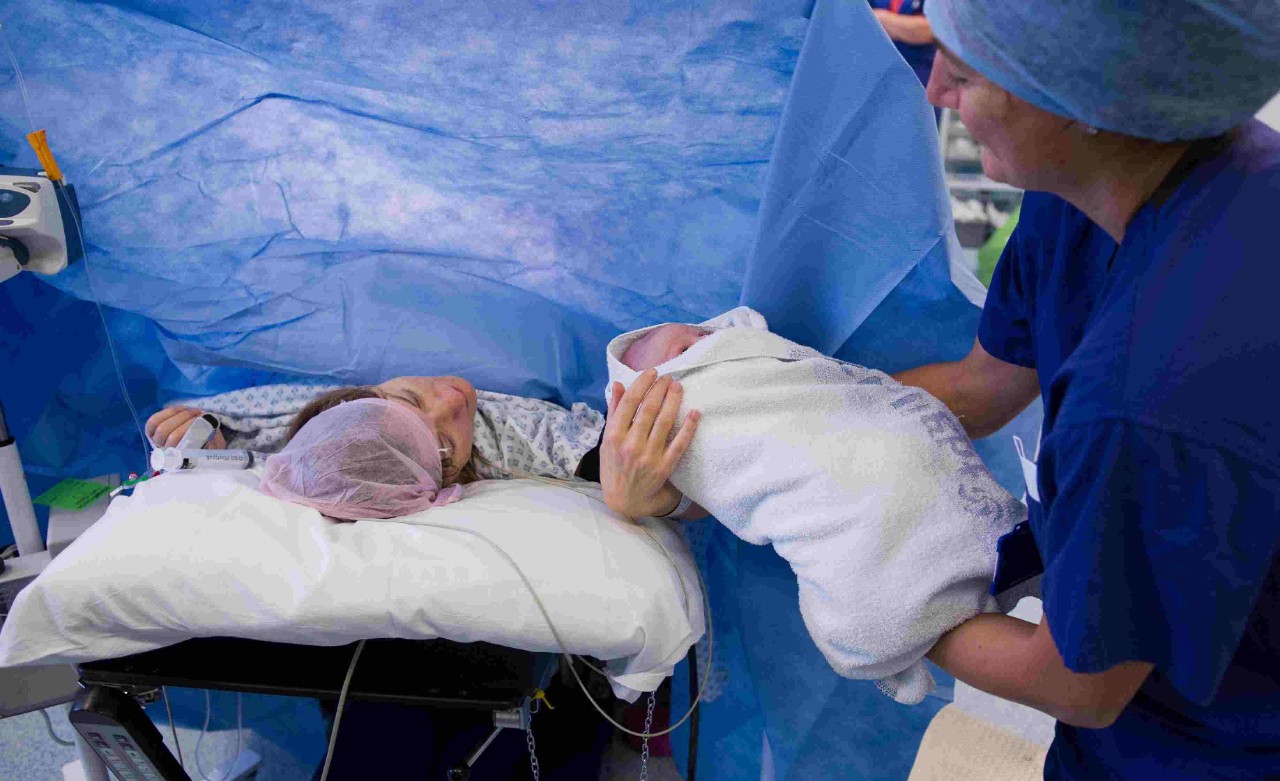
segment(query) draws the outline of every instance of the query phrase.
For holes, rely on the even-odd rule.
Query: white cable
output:
[[[204,693],[206,701],[206,718],[194,751],[196,768],[198,773],[204,781],[211,781],[203,769],[201,763],[200,748],[209,728],[211,719],[211,699],[209,690],[205,690]]]
[[[566,480],[525,473],[519,470],[504,470],[514,479],[528,479],[571,490],[596,502],[604,503],[601,494],[600,489],[591,487],[597,484],[575,480]],[[689,597],[684,580],[677,565],[666,548],[645,526],[634,519],[630,519],[635,525],[647,534],[671,565],[681,589],[683,604],[687,614],[690,604]],[[607,677],[609,675],[587,664],[591,669]]]
[[[596,489],[590,488],[585,484],[579,481],[550,478],[538,475],[526,473],[519,470],[504,470],[513,479],[529,479],[551,485],[567,488],[594,501],[604,502]],[[690,607],[689,596],[679,569],[664,545],[643,525],[633,519],[633,523],[647,534],[668,561],[676,575],[676,579],[680,586],[682,594],[682,602],[687,615]],[[610,674],[592,665],[584,656],[573,656],[590,670],[608,679],[613,678]],[[709,601],[706,597],[705,586],[702,587],[705,608],[703,612],[710,628],[711,622]],[[544,616],[550,625],[550,619],[546,615],[544,610]],[[565,650],[562,643],[561,650]],[[492,545],[491,541],[485,540]],[[525,583],[529,585],[526,578]]]
[[[236,749],[232,759],[221,781],[225,781],[237,767],[242,748],[243,732],[243,722],[242,699],[241,693],[236,692],[237,706],[237,738]]]
[[[121,365],[107,322],[101,300],[97,293],[97,288],[89,258],[89,249],[84,239],[77,210],[72,205],[63,183],[55,183],[55,191],[68,201],[68,209],[80,246],[90,292],[103,326],[103,330],[121,391],[134,423],[142,444],[143,465],[148,464],[150,459],[149,444],[138,412],[128,392]]]
[[[480,537],[503,556],[518,573],[538,605],[565,657],[570,660],[569,667],[584,694],[598,713],[619,730],[636,737],[656,737],[670,734],[690,718],[701,700],[709,679],[709,675],[714,659],[714,630],[709,599],[704,582],[699,578],[708,638],[707,675],[703,676],[697,696],[684,716],[665,731],[654,733],[636,733],[619,724],[607,715],[590,695],[572,663],[575,658],[593,671],[612,681],[612,675],[595,667],[583,657],[570,654],[559,636],[549,615],[533,587],[513,559],[502,549],[483,535],[470,529],[440,526],[439,528],[453,528]],[[577,481],[555,479],[511,470],[514,477],[534,480],[542,483],[564,487],[598,502],[604,502],[596,491]],[[632,519],[642,531],[648,535],[671,565],[682,591],[682,599],[687,614],[689,610],[689,598],[679,568],[664,545],[653,534],[649,529]]]
[[[177,753],[178,759],[180,766],[185,772],[185,765],[179,740],[167,692],[167,687],[162,686],[161,690],[165,705],[172,737]]]
[[[337,735],[349,688],[357,662],[364,648],[365,641],[361,640],[358,644],[349,666],[341,691],[335,714],[335,718],[330,737],[320,781],[327,781]]]
[[[534,600],[563,655],[570,661],[569,668],[588,701],[602,717],[620,731],[636,737],[659,737],[672,733],[689,719],[700,703],[710,675],[714,649],[714,634],[708,594],[704,583],[699,579],[703,600],[708,639],[708,653],[707,674],[703,676],[697,696],[684,716],[665,730],[651,733],[635,732],[620,724],[605,712],[590,694],[572,662],[576,658],[595,671],[611,679],[608,674],[597,669],[584,659],[569,652],[565,644],[538,593],[523,571],[509,554],[485,535],[471,528],[419,521],[415,521],[415,525],[450,530],[474,536],[488,545],[508,562],[523,582]],[[520,476],[551,484],[561,485],[598,501],[599,497],[592,492],[575,488],[576,483],[528,475]],[[683,579],[670,554],[649,529],[640,524],[640,529],[650,537],[666,555],[683,587]]]
[[[73,741],[64,740],[57,735],[54,729],[51,718],[45,709],[40,709],[39,711],[45,723],[48,732],[53,741],[62,746],[72,747],[77,744]]]
[[[212,781],[203,769],[201,763],[200,750],[202,742],[209,729],[211,718],[211,699],[210,692],[207,688],[204,692],[206,701],[206,719],[195,749],[195,762],[197,771],[204,781]],[[225,781],[236,767],[236,761],[240,754],[242,748],[243,728],[243,718],[241,693],[237,693],[237,741],[235,753],[220,781]]]
[[[536,590],[523,571],[509,554],[485,535],[473,529],[443,524],[416,522],[415,525],[455,531],[474,536],[488,545],[508,562],[525,585],[543,616],[564,657],[569,661],[569,668],[588,702],[606,721],[622,732],[636,737],[651,738],[671,734],[691,717],[701,701],[710,677],[710,669],[714,659],[714,630],[705,583],[698,577],[704,606],[704,617],[707,625],[708,649],[707,674],[703,675],[697,695],[686,714],[667,729],[657,732],[635,732],[620,724],[604,711],[591,695],[573,663],[575,659],[608,679],[613,677],[591,665],[585,658],[570,653]],[[365,641],[361,640],[353,656],[340,694],[320,781],[326,781],[350,683]],[[577,489],[576,483],[528,475],[519,476],[550,484],[560,485],[600,502],[596,493]],[[669,552],[647,527],[640,524],[639,528],[651,538],[671,564],[683,591],[683,578]],[[687,592],[685,592],[686,613],[688,608]]]

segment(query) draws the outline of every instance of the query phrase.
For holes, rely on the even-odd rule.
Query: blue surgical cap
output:
[[[1216,136],[1246,121],[1280,90],[1280,3],[1275,0],[1136,0],[1121,3],[1114,0],[929,0],[925,9],[936,39],[965,63],[1011,93],[1047,111],[1102,129],[1160,141]]]

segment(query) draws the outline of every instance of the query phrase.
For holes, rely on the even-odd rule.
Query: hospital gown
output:
[[[578,401],[569,410],[546,401],[483,391],[478,392],[473,448],[483,460],[473,459],[476,475],[483,479],[506,477],[521,473],[561,479],[572,479],[585,454],[597,446],[604,427],[604,415]]]

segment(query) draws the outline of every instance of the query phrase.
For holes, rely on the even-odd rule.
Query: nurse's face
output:
[[[939,47],[927,89],[927,98],[936,106],[954,110],[976,141],[982,145],[982,163],[987,177],[1025,189],[1055,191],[1062,183],[1080,134],[1076,123],[1042,110],[1013,95],[984,77],[943,49]]]
[[[477,399],[474,387],[464,379],[452,376],[430,377],[410,377],[396,377],[377,386],[389,400],[401,402],[415,410],[436,432],[442,448],[447,448],[449,452],[441,454],[444,461],[444,478],[446,485],[455,482],[462,467],[470,460],[472,448]]]

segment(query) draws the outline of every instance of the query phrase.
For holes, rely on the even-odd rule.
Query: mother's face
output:
[[[407,376],[394,378],[377,386],[388,399],[406,404],[417,412],[430,425],[434,427],[441,446],[449,451],[442,458],[444,485],[450,485],[457,481],[461,468],[471,459],[477,400],[476,392],[472,384],[460,377],[446,376],[435,377]]]
[[[934,105],[956,111],[964,125],[982,147],[982,164],[987,177],[1025,189],[1054,191],[1069,169],[1073,149],[1081,135],[1074,122],[1045,111],[1017,97],[990,81],[946,51],[939,48],[927,89],[927,97]]]

